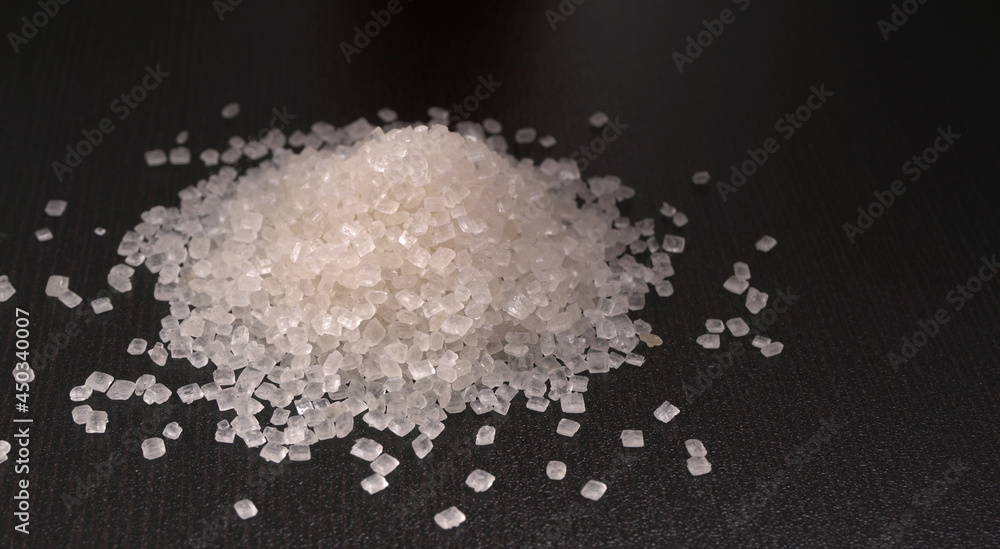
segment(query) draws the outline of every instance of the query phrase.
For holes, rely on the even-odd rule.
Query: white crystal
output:
[[[546,467],[546,475],[553,480],[561,480],[565,477],[567,470],[566,464],[560,461],[549,461]]]
[[[594,480],[589,480],[584,486],[581,491],[581,495],[586,498],[595,501],[599,500],[605,493],[608,487],[604,483]]]
[[[761,347],[761,352],[765,357],[769,357],[774,356],[781,353],[783,349],[783,344],[780,342],[771,342]]]
[[[756,249],[763,252],[767,252],[771,250],[777,243],[776,239],[770,236],[766,235],[758,240],[755,244]]]
[[[666,401],[654,411],[654,417],[664,423],[668,423],[681,411],[673,405]]]
[[[57,217],[62,216],[65,211],[67,206],[67,202],[63,200],[51,200],[47,202],[44,210],[46,214],[53,217]]]
[[[127,349],[127,353],[131,355],[139,355],[143,354],[146,350],[148,344],[146,340],[139,338],[135,338],[131,340]]]
[[[750,287],[747,294],[746,301],[746,308],[753,314],[757,314],[766,306],[768,298],[768,294],[760,291],[752,287]]]
[[[357,440],[350,451],[351,455],[355,456],[370,462],[377,458],[381,454],[383,449],[382,445],[370,439],[362,437]]]
[[[177,440],[181,434],[183,430],[177,422],[171,422],[165,426],[162,435],[168,439]]]
[[[482,426],[478,431],[476,437],[476,445],[489,445],[494,443],[496,429],[491,426]]]
[[[580,423],[573,420],[562,418],[558,424],[556,432],[561,435],[569,437],[573,437],[580,427]]]
[[[258,514],[258,510],[253,502],[248,499],[244,499],[236,502],[233,506],[239,518],[246,520],[255,516]]]
[[[377,473],[375,473],[370,476],[362,480],[361,485],[363,489],[370,494],[374,494],[384,489],[388,486],[388,483],[384,476]]]
[[[742,318],[736,317],[726,321],[726,326],[734,337],[741,337],[746,335],[749,333],[750,329],[747,323]]]
[[[702,456],[703,457],[691,457],[687,459],[687,467],[691,475],[696,476],[703,475],[711,471],[711,465],[706,458]]]
[[[456,527],[465,521],[466,517],[457,507],[453,506],[433,516],[436,524],[441,528],[446,530]]]
[[[621,434],[622,446],[631,448],[642,447],[644,446],[644,441],[643,432],[640,430],[623,430]]]
[[[146,459],[151,460],[161,457],[165,454],[165,444],[162,438],[154,437],[145,440],[142,442],[141,447],[143,455]]]
[[[495,480],[495,477],[489,473],[480,469],[477,469],[468,475],[466,481],[466,485],[473,489],[476,492],[482,492],[488,490],[492,485]]]

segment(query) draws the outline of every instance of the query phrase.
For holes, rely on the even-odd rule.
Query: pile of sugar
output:
[[[213,380],[191,395],[215,401],[221,411],[235,410],[237,418],[220,422],[221,440],[232,442],[234,434],[275,462],[292,453],[308,460],[308,444],[350,434],[358,414],[371,427],[405,437],[418,425],[426,440],[414,441],[414,453],[426,455],[448,412],[506,413],[515,394],[524,390],[532,409],[545,410],[540,397],[560,402],[565,413],[584,412],[585,373],[605,373],[626,363],[641,365],[642,357],[632,352],[641,341],[659,345],[648,324],[627,314],[642,309],[651,284],[664,296],[673,272],[669,253],[660,250],[651,218],[632,224],[616,207],[635,192],[614,176],[583,179],[574,161],[547,159],[538,166],[494,150],[478,124],[456,133],[441,125],[397,127],[386,132],[362,119],[342,129],[318,122],[301,153],[284,148],[285,139],[268,139],[271,157],[241,174],[230,166],[180,193],[180,208],[155,207],[142,215],[143,222],[125,235],[118,251],[133,268],[143,264],[158,277],[154,298],[171,303],[159,336],[172,358],[187,359],[195,369],[214,364]],[[131,268],[121,264],[111,271],[117,290],[129,291]],[[262,428],[256,417],[268,403],[273,408],[272,423],[286,429]],[[665,250],[683,252],[683,238],[667,235]],[[631,255],[651,251],[650,267]],[[374,481],[365,489],[381,489],[385,478]]]

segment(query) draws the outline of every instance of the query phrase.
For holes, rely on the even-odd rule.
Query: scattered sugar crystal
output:
[[[549,461],[546,467],[546,475],[553,480],[561,480],[565,477],[567,470],[566,464],[560,461],[552,460],[554,461]]]
[[[110,298],[104,297],[95,299],[91,302],[91,306],[95,313],[96,314],[101,314],[105,312],[109,311],[113,309],[113,305],[111,303]]]
[[[685,445],[686,449],[690,456],[695,457],[703,457],[707,455],[707,451],[701,441],[697,439],[690,439],[685,441]]]
[[[7,275],[2,275],[4,276],[0,276],[0,302],[4,302],[10,299],[16,292],[15,288],[10,283]]]
[[[702,185],[706,184],[710,181],[711,177],[709,171],[698,171],[693,174],[692,180],[694,184]]]
[[[67,277],[57,275],[53,275],[48,278],[45,290],[45,295],[52,297],[57,297],[69,291],[69,278]]]
[[[698,345],[699,345],[706,349],[716,349],[720,348],[720,338],[719,334],[705,334],[698,337],[696,341]]]
[[[569,437],[573,437],[580,427],[580,423],[573,420],[563,418],[559,422],[556,430],[557,434]]]
[[[154,437],[145,440],[142,442],[141,447],[143,455],[146,459],[151,460],[161,457],[165,454],[165,444],[163,439],[158,437]]]
[[[143,400],[147,405],[158,404],[162,404],[167,401],[172,393],[172,391],[164,385],[160,383],[155,383],[143,392]]]
[[[152,349],[148,350],[148,354],[153,362],[159,366],[165,366],[168,355],[161,342],[157,342]]]
[[[683,237],[667,234],[663,240],[662,247],[664,251],[672,253],[683,253],[685,245],[685,240]]]
[[[689,221],[687,216],[682,212],[676,212],[672,217],[672,221],[676,227],[680,228],[686,225]]]
[[[503,125],[491,118],[486,118],[488,119],[483,120],[483,128],[488,134],[495,135],[503,131]]]
[[[441,421],[433,420],[424,424],[419,427],[420,432],[427,435],[432,440],[436,438],[445,428],[444,424]]]
[[[226,104],[221,111],[221,116],[225,119],[231,119],[236,117],[240,112],[240,107],[239,103],[233,103]]]
[[[87,423],[93,411],[89,405],[82,405],[74,407],[72,411],[73,422],[79,425],[83,425]]]
[[[390,123],[395,122],[398,118],[397,112],[387,107],[378,110],[376,114],[381,121],[385,123]]]
[[[553,136],[549,135],[545,135],[538,138],[538,144],[544,148],[550,148],[556,145],[557,141]]]
[[[182,145],[186,143],[189,137],[189,131],[184,130],[179,132],[175,138],[175,142],[179,145]]]
[[[183,430],[177,422],[172,422],[166,425],[162,433],[164,437],[173,440],[177,440],[181,434]]]
[[[107,413],[103,411],[92,411],[86,423],[85,432],[89,434],[97,434],[105,432],[108,420]]]
[[[658,282],[654,285],[655,292],[661,297],[668,297],[674,294],[674,289],[671,281],[667,280],[662,281]]]
[[[581,495],[586,498],[595,501],[599,500],[605,494],[607,487],[604,483],[594,480],[589,480],[584,486],[581,491]]]
[[[215,440],[222,443],[233,443],[236,435],[235,431],[231,426],[228,420],[222,420],[217,425],[217,429],[215,435]],[[266,445],[264,449],[268,449]]]
[[[395,458],[388,454],[383,453],[370,464],[372,470],[384,477],[394,471],[399,464],[399,461]]]
[[[219,163],[220,157],[220,153],[215,149],[210,148],[204,150],[200,153],[199,158],[204,164],[206,167],[210,167],[215,166]]]
[[[377,473],[376,473],[362,480],[361,485],[363,489],[370,494],[374,494],[384,489],[388,486],[388,482],[386,481],[385,477]]]
[[[765,357],[769,357],[774,356],[781,353],[783,349],[783,344],[777,341],[768,343],[761,348],[761,352]]]
[[[465,521],[466,517],[457,507],[453,506],[433,516],[436,524],[441,528],[446,530],[456,527]]]
[[[134,392],[138,396],[142,396],[145,391],[150,387],[156,383],[156,379],[153,375],[145,374],[137,378]]]
[[[639,336],[640,340],[647,344],[650,347],[654,347],[662,345],[663,341],[660,337],[654,334],[648,333],[650,334],[643,334]],[[630,362],[627,357],[626,361],[631,364],[640,365],[644,362],[644,358],[637,363],[635,361],[639,359],[633,358]]]
[[[350,451],[351,455],[355,456],[370,462],[377,458],[381,454],[383,449],[382,445],[370,439],[362,437],[357,440]]]
[[[741,337],[746,335],[749,333],[750,329],[747,323],[742,318],[736,317],[737,318],[732,318],[726,321],[726,326],[734,337]]]
[[[303,444],[296,444],[289,447],[288,456],[290,461],[309,461],[311,458],[311,453],[310,446]]]
[[[270,419],[271,424],[278,426],[282,426],[286,424],[290,416],[290,410],[283,408],[275,408],[272,414],[271,421]]]
[[[284,445],[269,442],[264,444],[260,453],[261,457],[268,461],[275,463],[281,463],[288,454],[288,450]],[[231,436],[229,442],[233,441]],[[231,428],[229,432],[233,432]]]
[[[63,215],[67,206],[67,202],[63,200],[51,200],[47,202],[44,210],[47,215],[54,217],[58,217]]]
[[[751,277],[749,266],[743,262],[736,262],[733,267],[734,269],[734,275],[738,278],[742,280],[749,280]]]
[[[87,379],[85,382],[85,386],[90,388],[94,391],[105,393],[114,381],[114,377],[108,374],[98,371],[94,371]]]
[[[185,147],[178,147],[170,149],[169,153],[169,163],[175,165],[186,165],[190,163],[191,157],[191,153],[189,149]]]
[[[42,228],[34,232],[36,238],[39,242],[43,242],[48,241],[53,239],[53,235],[50,229],[46,228]]]
[[[735,275],[731,275],[724,283],[724,288],[730,292],[739,295],[746,291],[749,286],[749,281],[742,279]]]
[[[186,404],[190,404],[204,397],[204,393],[200,386],[196,383],[189,384],[179,387],[176,392],[179,399]]]
[[[105,228],[101,227],[96,227],[94,230],[94,234],[98,236],[104,236],[107,232]]]
[[[670,422],[680,411],[678,408],[666,401],[654,411],[654,417],[658,420],[664,423]]]
[[[689,471],[692,476],[699,476],[711,472],[711,465],[706,458],[702,456],[703,457],[690,457],[687,461],[687,466]]]
[[[495,477],[489,473],[480,469],[477,469],[468,475],[466,481],[466,485],[473,489],[476,492],[483,492],[489,489],[495,480]]]
[[[236,502],[233,506],[239,518],[246,520],[254,517],[259,513],[254,503],[248,499],[244,499]]]
[[[433,443],[429,437],[425,434],[422,433],[414,439],[411,444],[416,455],[419,459],[423,459],[433,448]]]
[[[107,397],[112,400],[127,400],[134,394],[136,384],[131,381],[121,379],[117,379],[112,384],[106,393]]]
[[[160,166],[167,163],[167,154],[161,149],[154,149],[144,153],[146,164],[151,167]]]
[[[146,340],[139,338],[135,338],[131,340],[127,349],[127,353],[131,355],[139,355],[143,354],[146,350],[148,344]]]
[[[752,287],[750,287],[747,294],[746,301],[746,307],[752,314],[756,315],[766,306],[768,298],[768,294],[760,291]]]
[[[763,252],[767,252],[771,250],[777,243],[776,239],[770,236],[766,235],[758,240],[755,244],[756,249]]]
[[[752,346],[756,348],[762,348],[771,343],[771,339],[767,337],[758,335],[754,337],[752,342]]]
[[[666,202],[663,202],[661,207],[659,211],[661,215],[669,218],[674,216],[677,212],[677,208],[673,206]]]
[[[622,445],[629,448],[642,447],[644,446],[644,441],[643,432],[640,430],[623,430],[621,434]]]
[[[607,114],[601,111],[597,111],[590,115],[588,120],[591,126],[595,128],[600,128],[606,125],[610,120]]]
[[[630,353],[624,357],[624,361],[625,363],[636,366],[642,366],[645,362],[645,357],[641,355],[634,353]]]
[[[389,422],[388,427],[395,435],[402,437],[411,432],[415,425],[413,422],[405,418],[396,418]]]
[[[526,407],[531,410],[539,412],[544,412],[548,407],[550,401],[548,399],[540,397],[530,397],[527,402]]]
[[[492,426],[482,426],[478,431],[476,437],[476,445],[489,445],[494,443],[496,429]]]
[[[4,440],[0,440],[0,456],[6,456],[10,451],[12,447],[10,443]]]
[[[725,330],[725,326],[723,322],[719,319],[708,319],[705,324],[706,328],[709,333],[721,333]]]
[[[70,308],[74,308],[78,306],[83,302],[83,298],[74,292],[68,290],[58,296],[59,301],[63,303],[66,307]]]
[[[84,401],[90,397],[93,390],[90,386],[84,385],[74,387],[70,392],[70,400],[76,402]]]
[[[521,128],[516,131],[514,139],[516,144],[528,144],[533,142],[536,138],[537,133],[534,128]]]
[[[583,400],[583,395],[579,393],[569,393],[559,397],[559,404],[561,407],[564,414],[581,414],[587,411],[587,408]]]

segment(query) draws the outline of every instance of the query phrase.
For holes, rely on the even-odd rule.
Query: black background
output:
[[[87,324],[61,348],[31,386],[31,535],[13,533],[13,461],[0,465],[1,546],[584,546],[997,546],[1000,542],[997,339],[1000,278],[990,281],[958,312],[946,300],[947,293],[977,274],[981,257],[998,254],[997,2],[928,1],[885,41],[876,22],[891,17],[891,1],[807,2],[750,0],[745,12],[730,1],[633,2],[588,0],[552,29],[545,10],[558,10],[558,2],[411,2],[348,64],[339,47],[386,2],[244,2],[220,18],[211,2],[74,2],[68,3],[16,53],[6,39],[0,49],[0,274],[8,274],[19,293],[0,307],[0,367],[13,368],[15,306],[31,312],[33,353],[64,331],[76,314],[42,292],[49,274],[63,274],[87,303],[103,289],[121,235],[152,205],[176,205],[176,192],[209,173],[196,159],[190,166],[146,168],[143,151],[171,146],[178,131],[188,129],[193,154],[267,126],[274,107],[295,114],[290,129],[306,130],[316,119],[342,125],[390,105],[406,120],[426,119],[426,108],[460,102],[489,74],[502,85],[471,116],[499,118],[511,143],[515,128],[529,125],[559,138],[554,154],[569,155],[595,138],[586,117],[600,108],[629,126],[584,173],[618,175],[639,191],[625,211],[635,220],[654,215],[665,199],[689,215],[686,252],[675,260],[674,297],[651,297],[642,315],[664,339],[641,368],[627,367],[592,378],[582,430],[572,440],[554,435],[558,405],[541,415],[527,410],[520,395],[507,416],[451,416],[431,455],[418,463],[406,439],[358,427],[403,461],[386,490],[371,497],[358,487],[369,465],[347,455],[354,436],[315,444],[312,462],[271,466],[240,444],[220,445],[211,440],[220,414],[207,402],[177,407],[165,420],[136,398],[121,404],[95,394],[91,404],[110,413],[108,434],[88,435],[71,421],[68,391],[96,368],[129,379],[151,372],[172,388],[211,376],[171,360],[164,369],[124,352],[131,337],[154,339],[168,306],[152,299],[153,277],[141,270],[132,293],[113,297],[115,310]],[[767,360],[753,349],[705,377],[714,355],[694,344],[705,319],[747,315],[741,300],[720,287],[738,259],[750,263],[753,285],[772,295],[789,287],[798,299],[766,331],[786,346],[782,355]],[[962,137],[852,244],[841,227],[903,175],[903,163],[932,144],[939,128],[951,127]],[[718,179],[771,136],[781,147],[740,190],[724,201],[714,186],[692,186],[691,173],[706,168]],[[177,419],[185,431],[161,459],[150,462],[122,436]],[[735,21],[681,74],[670,56],[727,8],[736,10]],[[50,167],[104,117],[113,117],[115,130],[60,183]],[[952,319],[896,372],[887,356],[941,307]],[[110,111],[111,101],[140,83],[146,67],[158,65],[170,75],[123,121]],[[822,85],[834,94],[790,140],[784,140],[773,125]],[[715,470],[697,479],[686,473],[683,440],[703,439]],[[35,1],[4,1],[0,31],[20,33],[20,18],[39,11]],[[8,375],[0,385],[0,437],[11,440],[15,388]],[[478,466],[498,477],[491,491],[477,495],[463,485],[466,474]],[[469,519],[454,531],[439,530],[432,515],[455,504]],[[645,449],[624,450],[618,436],[626,427],[645,430]],[[656,421],[650,412],[666,398],[683,410],[668,426]],[[578,491],[592,477],[609,484],[603,500],[588,502]],[[230,505],[245,496],[255,500],[260,516],[241,522]],[[473,447],[474,432],[482,423],[498,426],[495,446]],[[550,458],[569,464],[565,481],[548,481],[543,469]],[[53,197],[70,201],[63,218],[47,218],[42,207]],[[778,247],[766,255],[752,247],[763,233],[777,237]],[[223,121],[218,110],[232,100],[243,105],[239,118]],[[56,239],[39,244],[31,233],[47,225]],[[511,149],[519,156],[544,157],[538,145]],[[829,437],[822,421],[842,426]]]

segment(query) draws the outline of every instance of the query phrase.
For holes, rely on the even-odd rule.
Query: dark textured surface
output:
[[[1000,279],[992,279],[958,312],[946,299],[950,291],[977,273],[981,257],[998,254],[997,3],[928,1],[886,42],[876,23],[891,16],[891,2],[860,2],[740,2],[585,2],[553,31],[544,14],[556,0],[487,6],[482,3],[411,1],[350,64],[337,46],[370,19],[368,6],[321,2],[241,3],[221,21],[209,1],[182,3],[70,2],[15,53],[6,41],[0,49],[0,274],[8,274],[19,292],[0,308],[0,370],[13,368],[15,306],[30,312],[32,353],[56,339],[64,342],[31,387],[31,534],[14,533],[14,463],[0,464],[0,545],[13,547],[314,546],[859,546],[867,544],[983,547],[1000,545],[998,434]],[[76,314],[42,293],[48,275],[63,274],[87,301],[104,288],[119,237],[152,205],[176,203],[176,191],[205,175],[203,166],[145,168],[142,151],[171,144],[176,133],[187,128],[194,153],[267,126],[272,108],[286,108],[299,130],[322,118],[340,126],[389,104],[405,119],[421,118],[428,106],[459,102],[489,75],[502,84],[471,117],[497,117],[511,140],[514,129],[529,124],[560,139],[554,153],[567,156],[594,139],[585,117],[600,108],[629,126],[585,172],[618,174],[639,192],[626,211],[635,219],[653,215],[665,199],[689,214],[688,250],[676,260],[675,296],[650,299],[642,315],[665,340],[643,366],[592,377],[582,431],[572,440],[554,435],[558,406],[543,414],[528,412],[520,395],[507,417],[462,415],[449,418],[432,454],[418,464],[406,439],[374,433],[402,463],[384,492],[370,497],[358,488],[369,467],[346,454],[354,437],[319,443],[310,463],[268,467],[251,450],[211,442],[218,414],[210,404],[178,405],[167,420],[136,399],[122,403],[91,397],[111,418],[107,435],[87,435],[70,420],[69,390],[96,368],[130,380],[149,371],[173,388],[211,375],[171,361],[164,369],[123,352],[131,337],[154,338],[167,305],[152,300],[152,276],[141,270],[133,293],[113,297],[115,311],[66,332]],[[775,297],[780,288],[798,296],[766,331],[786,346],[783,354],[767,360],[750,348],[729,367],[709,369],[714,354],[694,345],[707,317],[727,318],[747,312],[721,285],[737,259],[750,263],[753,284]],[[841,228],[902,174],[903,163],[932,144],[938,128],[952,126],[962,137],[852,245]],[[689,176],[700,168],[721,176],[772,136],[781,146],[743,187],[724,202],[713,186],[693,187]],[[115,130],[70,174],[58,181],[50,165],[104,117],[114,117]],[[727,7],[737,19],[680,74],[670,55]],[[773,125],[823,83],[835,95],[787,142]],[[163,459],[147,462],[126,431],[159,430],[172,419],[185,429]],[[896,372],[887,356],[941,307],[951,320]],[[170,75],[123,121],[110,104],[158,63]],[[715,470],[697,479],[686,473],[683,440],[703,439]],[[0,384],[0,437],[11,441],[15,387],[5,373]],[[36,2],[3,2],[0,30],[17,32]],[[463,485],[466,474],[478,466],[498,477],[491,491],[477,495]],[[441,531],[431,517],[452,504],[469,517],[457,530]],[[622,428],[644,429],[646,448],[625,451],[618,438]],[[666,398],[683,410],[669,426],[657,422],[650,412]],[[606,481],[609,492],[596,504],[578,495],[590,477]],[[254,520],[239,521],[230,504],[249,495],[261,511]],[[497,425],[497,444],[485,449],[471,445],[479,424]],[[544,478],[548,459],[565,460],[570,472],[561,483]],[[70,201],[63,218],[47,218],[42,207],[52,197]],[[769,255],[754,251],[753,242],[765,232],[780,242]],[[218,109],[233,100],[244,106],[238,119],[222,121]],[[39,244],[31,233],[46,225],[56,239]],[[537,144],[517,153],[542,158]],[[98,224],[110,230],[103,239],[91,233]]]

